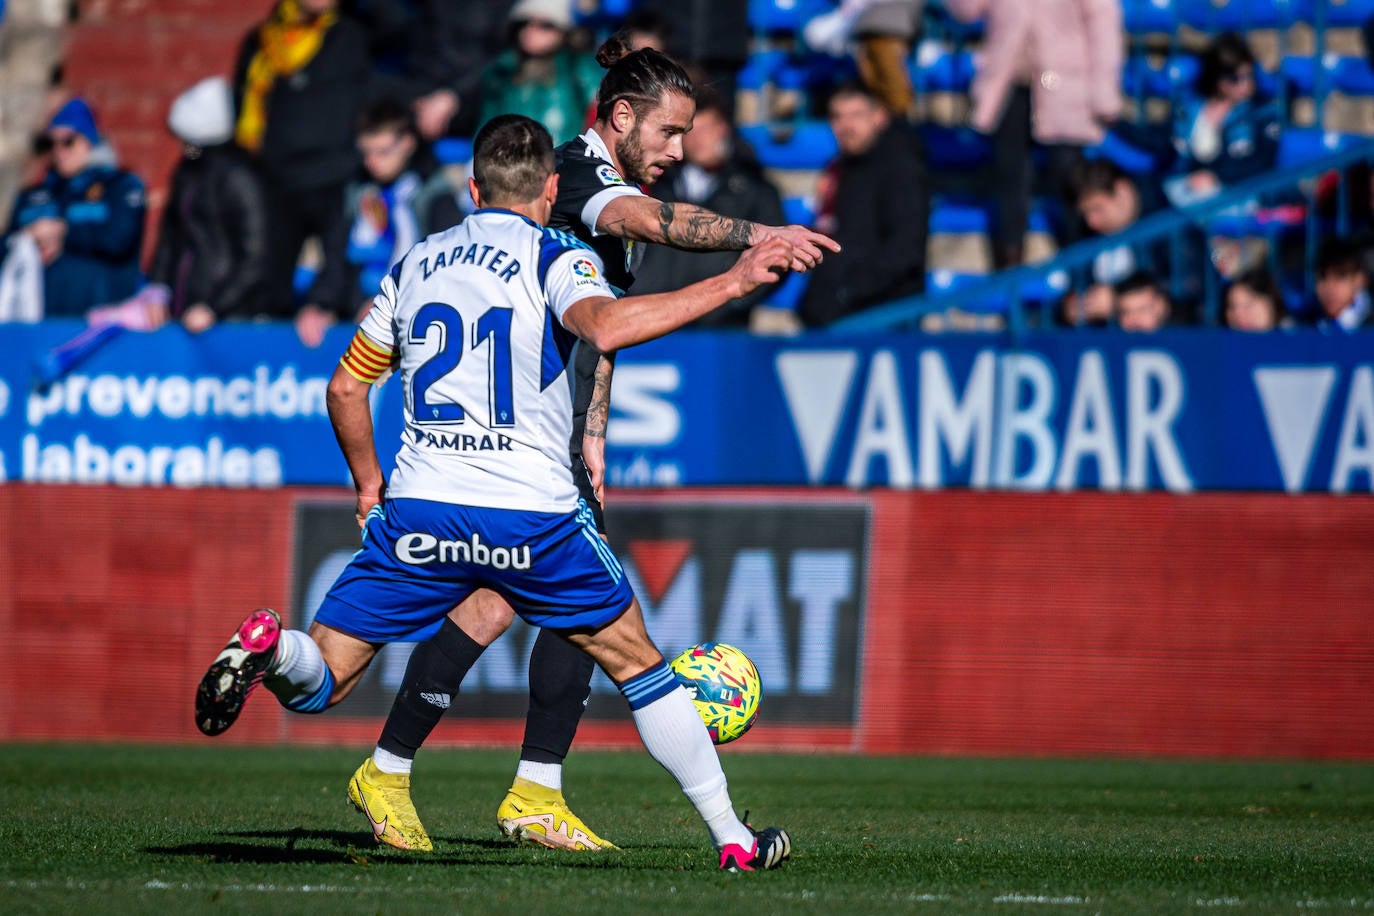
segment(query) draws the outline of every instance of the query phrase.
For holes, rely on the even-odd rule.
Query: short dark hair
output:
[[[1148,291],[1161,296],[1168,303],[1168,294],[1160,280],[1153,273],[1143,270],[1137,270],[1115,284],[1114,289],[1115,295],[1119,296]]]
[[[1068,185],[1069,199],[1075,203],[1081,203],[1084,198],[1095,193],[1114,194],[1118,183],[1123,180],[1131,182],[1129,174],[1112,160],[1105,158],[1094,158],[1080,161],[1073,169]]]
[[[1318,252],[1315,265],[1316,276],[1321,277],[1329,274],[1348,275],[1362,273],[1365,269],[1359,246],[1349,239],[1334,237],[1323,242]]]
[[[840,83],[832,89],[826,99],[827,109],[831,102],[844,98],[863,98],[875,106],[883,107],[883,102],[868,86],[858,80],[847,80]]]
[[[1206,99],[1215,97],[1223,80],[1239,71],[1242,66],[1249,65],[1252,69],[1256,66],[1254,56],[1245,40],[1237,33],[1224,33],[1212,41],[1199,57],[1200,65],[1195,87],[1200,97]]]
[[[537,197],[549,175],[554,172],[554,150],[550,133],[538,122],[524,115],[504,114],[491,119],[478,131],[473,144],[473,177],[485,202],[493,204],[525,203]]]
[[[1281,289],[1272,275],[1264,267],[1255,267],[1239,275],[1232,283],[1232,287],[1240,286],[1248,289],[1260,296],[1269,300],[1275,305],[1276,318],[1282,318],[1287,310]]]
[[[692,100],[695,95],[693,83],[683,67],[665,54],[650,48],[631,50],[627,33],[622,30],[606,40],[596,52],[596,60],[607,70],[598,88],[595,115],[599,121],[608,118],[616,102],[623,99],[628,102],[637,119],[660,106],[664,93],[675,93]]]
[[[360,113],[356,122],[356,133],[360,135],[387,130],[393,130],[399,133],[417,134],[413,112],[409,106],[394,98],[381,98],[370,103]]]

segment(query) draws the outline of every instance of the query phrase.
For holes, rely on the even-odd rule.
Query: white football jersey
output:
[[[398,376],[404,389],[405,427],[387,495],[493,508],[562,513],[576,507],[578,495],[570,470],[571,394],[565,370],[576,337],[560,324],[567,307],[584,298],[615,296],[605,280],[602,262],[591,249],[566,232],[547,228],[511,211],[491,208],[476,210],[460,224],[421,240],[384,278],[374,305],[360,326],[369,339],[399,354]]]

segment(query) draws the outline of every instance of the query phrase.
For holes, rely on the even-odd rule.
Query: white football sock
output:
[[[315,693],[324,683],[328,669],[317,644],[303,631],[289,629],[281,631],[275,656],[263,684],[284,703]]]
[[[374,749],[372,757],[374,764],[381,772],[396,775],[409,775],[412,770],[413,760],[402,757],[387,751],[379,746]]]
[[[642,740],[650,755],[674,777],[706,823],[714,844],[718,849],[734,842],[747,850],[752,848],[754,837],[735,815],[728,792],[727,782],[713,744],[687,692],[679,687],[631,713]]]
[[[529,761],[521,759],[518,764],[516,777],[538,784],[557,791],[561,792],[562,763],[544,763]]]

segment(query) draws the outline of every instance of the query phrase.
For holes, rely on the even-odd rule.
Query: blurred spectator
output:
[[[1136,271],[1115,286],[1115,313],[1117,322],[1121,330],[1129,332],[1150,333],[1161,330],[1169,323],[1171,315],[1171,304],[1167,293],[1158,279],[1147,271]]]
[[[694,82],[699,89],[709,88],[722,99],[733,120],[738,73],[748,60],[752,31],[748,19],[748,3],[740,0],[642,0],[640,8],[658,15],[666,25],[670,40],[668,52],[693,71]]]
[[[1196,250],[1202,242],[1190,235],[1176,246],[1167,238],[1123,244],[1100,253],[1077,283],[1079,290],[1067,299],[1064,314],[1075,323],[1096,323],[1107,320],[1111,314],[1112,288],[1139,270],[1161,277],[1179,277],[1179,289],[1187,300],[1196,294],[1201,279],[1189,274],[1190,266],[1197,263]],[[1147,215],[1168,206],[1153,182],[1138,182],[1109,159],[1095,159],[1082,162],[1073,172],[1071,197],[1090,235],[1109,237],[1126,231]]]
[[[660,14],[651,10],[641,9],[631,12],[623,21],[619,31],[627,37],[627,42],[633,51],[648,48],[667,54],[671,43],[672,34],[671,23]]]
[[[483,72],[481,82],[482,101],[479,124],[499,114],[522,114],[537,120],[547,128],[557,144],[574,138],[589,122],[592,102],[600,84],[602,70],[593,57],[570,47],[568,41],[572,23],[571,0],[520,0],[511,12],[508,46]]]
[[[22,233],[32,241],[42,264],[43,314],[48,317],[81,317],[93,307],[132,296],[142,282],[139,260],[145,209],[144,185],[136,175],[115,166],[115,155],[98,130],[95,117],[84,99],[72,98],[53,116],[45,132],[51,144],[51,169],[40,184],[21,191],[14,205],[8,235]],[[25,243],[15,247],[33,252]]]
[[[432,140],[450,133],[461,136],[471,136],[480,125],[478,116],[481,105],[480,87],[483,70],[501,49],[513,0],[416,0],[414,34],[405,82],[414,106],[418,131],[423,139]]]
[[[1326,331],[1350,332],[1374,324],[1374,317],[1368,286],[1368,275],[1357,246],[1345,239],[1333,238],[1324,243],[1318,254],[1316,266],[1316,300],[1319,311],[1317,326]]]
[[[780,193],[766,179],[751,150],[736,138],[723,100],[711,93],[699,94],[693,129],[683,137],[684,163],[663,177],[653,188],[654,195],[665,202],[694,204],[728,217],[741,218],[765,225],[782,225],[784,221]],[[634,288],[636,295],[677,290],[726,270],[738,257],[737,251],[693,252],[656,245],[650,245],[636,274]],[[697,321],[693,327],[746,327],[752,310],[771,290],[763,287],[748,297],[735,301]]]
[[[336,0],[278,0],[266,21],[249,32],[242,44],[234,76],[238,116],[235,137],[241,147],[256,154],[268,186],[272,232],[266,281],[268,310],[282,317],[293,316],[299,336],[309,347],[318,345],[328,327],[341,318],[353,318],[344,256],[347,229],[343,214],[344,189],[357,170],[358,159],[353,132],[356,118],[367,90],[370,71],[367,36],[361,25],[338,13]],[[323,260],[299,310],[294,307],[294,277],[304,242],[312,236],[319,238]]]
[[[168,113],[168,128],[184,144],[183,155],[172,176],[148,279],[169,289],[169,314],[197,333],[226,318],[251,318],[263,311],[268,255],[267,191],[251,157],[232,141],[235,124],[231,86],[221,77],[201,81],[176,98]]]
[[[353,295],[364,308],[377,293],[382,277],[414,244],[429,234],[453,226],[462,219],[454,186],[437,163],[428,145],[419,139],[410,110],[397,100],[380,100],[369,105],[358,120],[357,145],[363,161],[364,178],[348,188],[346,210],[349,225],[348,260],[354,272]]]
[[[1183,206],[1216,193],[1223,187],[1272,170],[1276,162],[1280,123],[1276,104],[1256,98],[1255,60],[1247,44],[1239,35],[1225,34],[1216,38],[1202,55],[1195,96],[1181,100],[1176,109],[1173,141],[1178,157],[1178,170],[1185,175],[1181,182],[1172,182],[1165,187],[1174,206]]]
[[[1031,152],[1032,139],[1044,147],[1043,190],[1058,202],[1065,198],[1071,174],[1086,147],[1102,142],[1106,127],[1120,115],[1123,30],[1121,0],[945,0],[950,13],[965,22],[984,21],[986,32],[972,89],[974,107],[970,121],[977,130],[991,136],[994,151],[988,192],[996,202],[992,233],[994,263],[1000,268],[1022,263],[1035,173]],[[1057,233],[1061,246],[1077,239],[1080,231],[1070,212]]]
[[[924,287],[929,196],[920,143],[904,124],[895,124],[887,108],[865,87],[851,83],[836,90],[829,103],[829,120],[839,147],[839,157],[828,166],[818,189],[819,211],[815,228],[840,242],[842,251],[828,255],[814,273],[798,311],[804,325],[825,326],[847,315],[885,301],[920,292]]]
[[[857,60],[861,79],[896,118],[913,118],[915,98],[907,63],[920,30],[924,0],[860,0],[866,7],[860,14],[854,27],[854,34],[859,44]]]
[[[1268,272],[1261,269],[1245,272],[1231,284],[1226,292],[1223,319],[1228,328],[1239,331],[1260,332],[1274,330],[1285,325],[1286,311],[1280,289]]]
[[[804,30],[804,38],[811,48],[837,57],[845,54],[851,38],[857,41],[857,63],[861,80],[895,116],[906,119],[913,116],[915,99],[907,62],[920,29],[924,0],[845,0],[839,6],[810,20]]]

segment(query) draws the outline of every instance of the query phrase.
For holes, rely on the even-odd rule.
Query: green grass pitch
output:
[[[493,815],[513,772],[514,751],[428,750],[417,765],[414,799],[437,845],[433,855],[409,855],[374,845],[363,819],[347,805],[343,789],[365,750],[214,747],[0,746],[0,900],[6,913],[841,913],[1040,912],[1167,913],[1201,911],[1266,912],[1374,910],[1374,765],[1266,764],[970,759],[726,754],[734,801],[759,826],[782,823],[794,836],[794,859],[779,872],[732,875],[718,873],[703,828],[668,776],[642,753],[575,752],[566,769],[567,794],[576,811],[624,850],[596,856],[518,847],[499,837]]]

